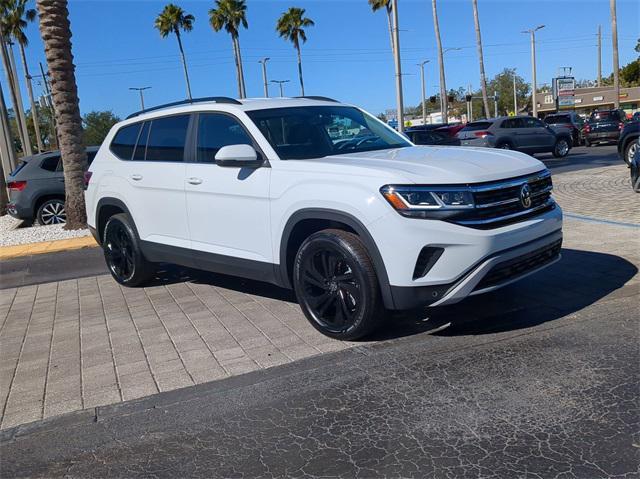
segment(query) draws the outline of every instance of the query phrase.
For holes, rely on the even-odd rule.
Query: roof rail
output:
[[[156,106],[135,112],[125,118],[128,119],[138,116],[145,113],[175,106],[186,105],[203,102],[211,102],[232,104],[241,105],[242,103],[235,99],[228,97],[204,97],[200,98],[197,98],[168,103]]]
[[[327,97],[323,96],[298,96],[294,98],[302,99],[306,99],[324,101],[339,103],[339,101],[332,98]]]

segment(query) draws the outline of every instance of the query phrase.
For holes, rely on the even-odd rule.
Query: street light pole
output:
[[[398,131],[403,133],[404,129],[403,95],[402,86],[402,79],[400,55],[400,46],[398,24],[398,0],[392,0],[392,14],[393,27],[392,25],[395,49],[394,50],[394,57],[396,80],[396,94]]]
[[[283,84],[287,83],[291,80],[271,80],[272,83],[275,83],[279,85],[280,93],[280,97],[282,97],[284,96],[283,91]]]
[[[598,25],[598,31],[597,35],[598,39],[598,62],[597,60],[598,67],[597,86],[601,88],[602,80],[602,66],[601,62],[602,58],[602,42],[601,29],[601,25]]]
[[[430,62],[430,60],[425,60],[418,64],[421,70],[421,97],[422,109],[423,125],[426,124],[426,89],[425,78],[424,65]]]
[[[546,25],[539,25],[534,29],[526,30],[521,33],[530,33],[531,45],[531,51],[532,73],[532,100],[533,116],[537,118],[537,97],[536,99],[537,92],[536,69],[536,61],[535,38],[535,32],[543,28]]]
[[[515,68],[513,71],[513,78],[512,76],[513,82],[513,92],[514,112],[514,116],[517,116],[518,112],[517,103],[517,96],[516,81],[516,77]]]
[[[141,104],[141,110],[145,110],[144,98],[143,91],[152,88],[149,86],[145,86],[147,87],[130,87],[129,90],[136,91],[140,92],[139,93]]]
[[[268,56],[258,61],[262,66],[262,71],[264,88],[264,92],[265,98],[269,98],[268,85],[267,74],[266,65],[267,61],[271,59]]]
[[[620,105],[620,94],[619,71],[618,37],[617,27],[617,23],[616,0],[610,0],[610,11],[611,19],[612,37],[613,59],[613,70],[614,92],[614,107],[617,109]]]

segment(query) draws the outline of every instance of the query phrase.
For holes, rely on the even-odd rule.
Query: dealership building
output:
[[[575,111],[579,114],[589,114],[595,110],[609,109],[614,108],[615,92],[611,86],[601,87],[579,88],[575,90],[574,103],[574,107],[562,107],[561,111]],[[640,87],[632,87],[628,88],[620,88],[620,97],[619,95],[620,106],[629,116],[640,109]],[[537,97],[538,103],[538,111],[541,116],[556,112],[555,100],[551,91],[538,93]]]

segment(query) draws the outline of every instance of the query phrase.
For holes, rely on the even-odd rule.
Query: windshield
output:
[[[548,124],[556,124],[571,123],[571,120],[569,116],[568,116],[562,115],[564,116],[550,116],[545,118],[544,121]]]
[[[412,146],[404,137],[387,127],[382,122],[354,107],[338,106],[312,106],[310,107],[293,107],[248,111],[247,113],[264,135],[281,159],[310,159],[345,153],[351,153]]]

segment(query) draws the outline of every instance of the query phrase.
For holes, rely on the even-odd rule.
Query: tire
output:
[[[508,142],[504,142],[497,145],[496,148],[501,149],[509,150],[513,150],[513,146]]]
[[[636,153],[638,148],[640,148],[639,141],[640,143],[640,139],[634,139],[625,146],[624,151],[624,160],[627,165],[630,166],[632,162],[633,158]]]
[[[571,148],[571,142],[566,138],[562,137],[557,140],[552,153],[554,157],[558,158],[562,158],[568,155]]]
[[[122,213],[112,216],[105,225],[102,244],[106,263],[111,274],[116,281],[124,286],[133,287],[142,285],[152,278],[155,272],[153,264],[146,260],[140,249],[138,236],[128,215]]]
[[[40,205],[36,213],[36,220],[39,225],[44,225],[62,224],[66,223],[66,213],[64,200],[58,198],[54,198],[46,201]]]
[[[324,335],[341,340],[355,340],[369,335],[383,323],[384,315],[377,276],[371,260],[364,245],[356,234],[340,230],[328,229],[313,234],[304,241],[295,258],[293,273],[293,280],[295,292],[303,312],[311,324]]]

